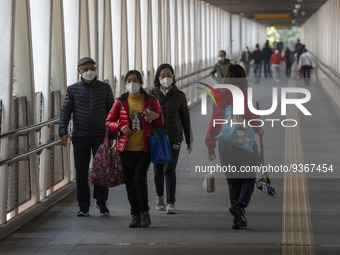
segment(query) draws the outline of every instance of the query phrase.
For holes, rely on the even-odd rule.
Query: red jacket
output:
[[[270,59],[270,63],[269,64],[270,66],[274,64],[276,65],[280,65],[283,64],[283,59],[281,55],[282,54],[276,53],[274,55],[273,53]]]
[[[128,92],[123,94],[120,98],[117,98],[108,115],[105,123],[108,127],[110,132],[119,133],[119,139],[117,147],[117,152],[124,152],[128,137],[121,131],[121,127],[126,125],[131,129],[129,122],[129,117],[128,113],[129,111],[127,98],[129,93]],[[144,101],[142,109],[142,112],[147,108],[161,115],[155,120],[150,123],[144,119],[144,114],[142,113],[142,125],[144,141],[144,152],[150,152],[150,147],[149,138],[151,135],[155,126],[158,129],[163,127],[164,122],[160,105],[157,99],[153,95],[153,108],[150,105],[149,95],[143,90],[140,92],[144,94]]]
[[[222,102],[222,109],[219,105],[217,106],[216,107],[213,103],[213,110],[211,120],[206,134],[205,143],[208,149],[208,153],[210,154],[214,154],[214,150],[216,146],[216,136],[221,133],[222,127],[224,125],[215,125],[215,127],[213,127],[213,120],[216,119],[225,119],[225,114],[223,110],[224,109],[228,106],[232,106],[233,104],[233,99],[232,94],[229,89],[225,89],[219,94]],[[258,116],[254,114],[249,110],[247,102],[247,89],[245,89],[244,91],[243,89],[244,99],[244,115],[246,120],[254,119],[258,119]],[[262,122],[256,121],[252,121],[251,124],[252,125],[256,126],[260,126]],[[255,131],[257,134],[260,130],[260,128],[259,127],[254,127]]]

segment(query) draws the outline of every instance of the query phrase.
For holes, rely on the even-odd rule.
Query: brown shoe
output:
[[[141,221],[141,227],[145,228],[150,226],[151,225],[151,221],[150,216],[148,211],[144,211],[146,212],[142,212],[140,213]]]
[[[140,215],[136,214],[132,216],[132,220],[129,225],[129,228],[136,228],[141,227],[141,219]]]

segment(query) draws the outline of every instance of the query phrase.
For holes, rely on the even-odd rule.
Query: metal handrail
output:
[[[28,157],[33,154],[38,153],[47,148],[49,148],[60,144],[61,142],[60,140],[56,140],[46,144],[42,145],[30,151],[17,155],[15,155],[7,159],[0,161],[0,166],[12,163]],[[8,132],[3,134],[0,134],[0,139],[2,139],[8,137],[14,136],[25,133],[42,128],[42,127],[58,123],[59,122],[59,118],[54,118],[54,119],[44,122],[26,127]],[[178,80],[176,81],[185,79],[190,77],[194,75],[208,70],[212,68],[213,67],[209,67],[202,69],[187,75],[185,75],[177,79]],[[191,85],[196,83],[198,81],[193,81],[182,86],[179,88],[185,88]],[[209,77],[209,75],[205,76],[200,78],[203,79]]]
[[[13,162],[29,157],[30,155],[38,153],[47,148],[54,147],[52,146],[58,145],[62,142],[60,140],[56,140],[46,144],[42,145],[30,151],[17,155],[15,155],[7,159],[0,161],[0,166],[13,163]]]
[[[328,70],[338,79],[340,79],[340,74],[335,71],[327,66],[327,65],[320,60],[317,56],[310,52],[310,53],[316,61],[315,61],[318,65],[320,68],[320,70],[330,78],[335,78],[331,76],[330,77],[329,73],[328,73],[321,67],[319,66],[322,66]]]
[[[59,122],[59,118],[53,118],[55,119],[48,120],[48,121],[36,124],[26,127],[18,129],[2,134],[0,134],[0,139],[2,139],[8,137],[14,136],[25,133],[42,128],[42,127],[55,124]]]
[[[209,67],[204,68],[189,74],[181,76],[182,77],[176,77],[176,82],[183,80],[199,73],[204,72],[208,70],[213,68],[213,66],[209,66]],[[191,85],[196,83],[196,81],[195,81],[183,85],[177,88],[181,89],[185,88]],[[149,86],[149,87],[142,88],[147,92],[153,89],[153,86]],[[207,78],[210,75],[206,75],[208,76],[201,77],[201,79]]]
[[[210,67],[205,68],[194,72],[186,75],[184,75],[178,78],[176,78],[176,82],[190,77],[197,74],[208,70],[212,68],[214,66],[210,66]]]
[[[176,82],[183,79],[187,78],[198,73],[206,71],[213,68],[213,66],[212,66],[205,68],[195,72],[188,75],[185,75],[179,78],[176,78]],[[202,79],[204,79],[210,77],[210,74],[205,76],[200,78],[200,79],[187,83],[179,87],[179,89],[183,89],[188,87],[194,84],[195,84]],[[240,56],[233,59],[229,59],[231,64],[233,62],[236,63],[237,63],[237,59],[242,55],[238,55]]]
[[[183,89],[195,84],[199,81],[201,81],[203,79],[210,77],[210,75],[208,75],[201,77],[201,78],[191,82],[184,84],[177,89]]]

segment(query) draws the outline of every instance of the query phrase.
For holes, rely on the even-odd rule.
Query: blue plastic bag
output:
[[[169,141],[168,136],[164,134],[164,131],[162,127],[161,132],[159,136],[156,128],[154,128],[154,135],[150,137],[150,142],[151,162],[154,163],[165,164],[173,161],[173,157],[171,147]]]
[[[233,115],[233,109],[230,105],[224,110],[225,114],[225,120],[227,120],[227,123],[223,125],[221,133],[214,138],[227,141],[238,147],[250,152],[253,153],[254,135],[255,131],[254,128],[248,126],[246,121],[243,116],[237,115]],[[245,123],[245,125],[242,124]]]

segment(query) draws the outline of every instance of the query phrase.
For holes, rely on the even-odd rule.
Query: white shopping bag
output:
[[[215,177],[211,174],[207,174],[204,179],[203,184],[202,186],[205,191],[208,192],[214,192],[216,188],[216,182]]]

